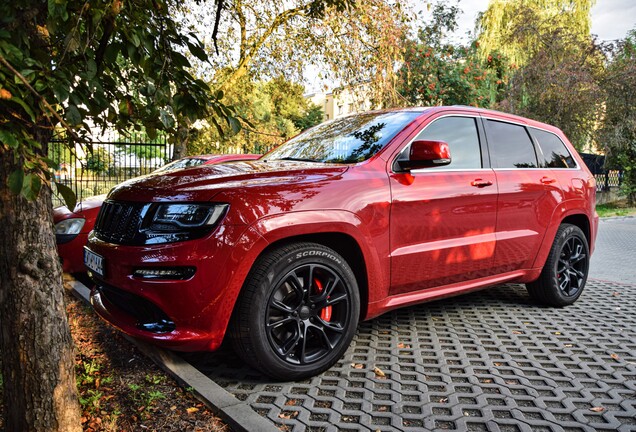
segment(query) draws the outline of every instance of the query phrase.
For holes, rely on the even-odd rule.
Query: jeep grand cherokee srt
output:
[[[97,284],[90,299],[100,316],[130,335],[176,350],[217,350],[227,333],[242,359],[274,378],[295,379],[316,374],[334,365],[348,347],[359,321],[370,319],[395,308],[463,293],[505,282],[524,282],[532,298],[559,307],[575,302],[584,289],[598,224],[595,208],[595,181],[563,133],[555,127],[499,112],[463,107],[437,107],[371,112],[335,119],[303,133],[256,161],[202,167],[133,179],[113,189],[104,203],[84,256]]]

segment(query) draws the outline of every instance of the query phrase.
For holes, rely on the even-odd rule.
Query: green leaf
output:
[[[36,122],[36,118],[35,115],[30,106],[29,106],[21,99],[15,96],[11,97],[11,101],[16,103],[20,105],[25,111],[29,116],[31,118],[32,122]]]
[[[52,169],[59,169],[59,163],[47,157],[42,156],[41,159],[44,163],[45,162],[48,167]]]
[[[161,109],[160,112],[160,120],[166,129],[171,129],[174,125],[174,120],[172,116],[165,110]]]
[[[9,132],[4,130],[0,130],[0,142],[4,143],[5,144],[14,149],[17,149],[19,145],[19,142],[17,138],[13,134]]]
[[[96,76],[97,72],[97,67],[96,63],[93,59],[89,59],[87,62],[87,73],[86,75],[88,79],[92,79]]]
[[[67,120],[72,124],[70,125],[76,125],[81,123],[82,122],[82,118],[80,113],[78,109],[75,105],[69,105],[66,112],[66,116]]]
[[[232,116],[229,116],[228,119],[230,125],[234,134],[237,134],[241,129],[241,125],[239,121],[239,120]]]
[[[41,179],[37,175],[33,174],[27,174],[24,178],[21,193],[27,200],[31,201],[35,201],[39,194],[41,187]]]
[[[66,207],[72,211],[75,207],[77,202],[77,197],[75,193],[72,189],[65,185],[59,182],[55,182],[56,190],[62,197],[65,203]]]
[[[218,90],[216,94],[216,99],[219,100],[223,98],[224,94],[225,93],[221,90]]]
[[[16,170],[9,175],[7,184],[10,190],[15,194],[19,194],[22,189],[24,178],[24,172],[21,170]]]

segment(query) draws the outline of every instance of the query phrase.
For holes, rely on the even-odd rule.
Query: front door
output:
[[[471,116],[442,116],[428,123],[415,139],[420,140],[440,140],[449,143],[452,163],[444,167],[414,170],[409,173],[402,173],[394,167],[390,175],[392,199],[390,229],[391,257],[391,284],[390,295],[399,294],[474,279],[491,275],[495,246],[495,233],[497,202],[497,186],[495,174],[488,166],[487,159],[482,157],[483,149],[478,119]],[[409,154],[407,145],[401,154]]]

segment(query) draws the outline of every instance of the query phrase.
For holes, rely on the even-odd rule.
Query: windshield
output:
[[[345,117],[321,124],[297,136],[266,155],[263,159],[272,160],[298,160],[314,162],[335,163],[354,163],[363,161],[370,158],[385,146],[388,142],[422,112],[406,112],[374,113],[364,113]]]
[[[192,158],[183,158],[167,164],[161,167],[153,172],[161,172],[170,170],[186,168],[195,166],[203,164],[207,160],[203,159],[190,157]]]

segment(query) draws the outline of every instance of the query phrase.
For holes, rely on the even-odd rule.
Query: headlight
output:
[[[157,244],[188,240],[198,238],[203,236],[215,228],[227,212],[229,205],[216,203],[172,203],[168,204],[155,204],[150,207],[145,218],[141,231],[144,244]]]
[[[64,235],[79,234],[85,223],[85,218],[69,218],[61,221],[55,224],[55,233],[60,235]]]
[[[155,228],[172,231],[185,229],[198,228],[215,225],[226,212],[228,204],[161,204],[154,213],[151,229]]]
[[[61,221],[55,224],[55,228],[56,242],[59,245],[67,243],[71,241],[76,238],[81,231],[85,223],[85,218],[69,218]]]

